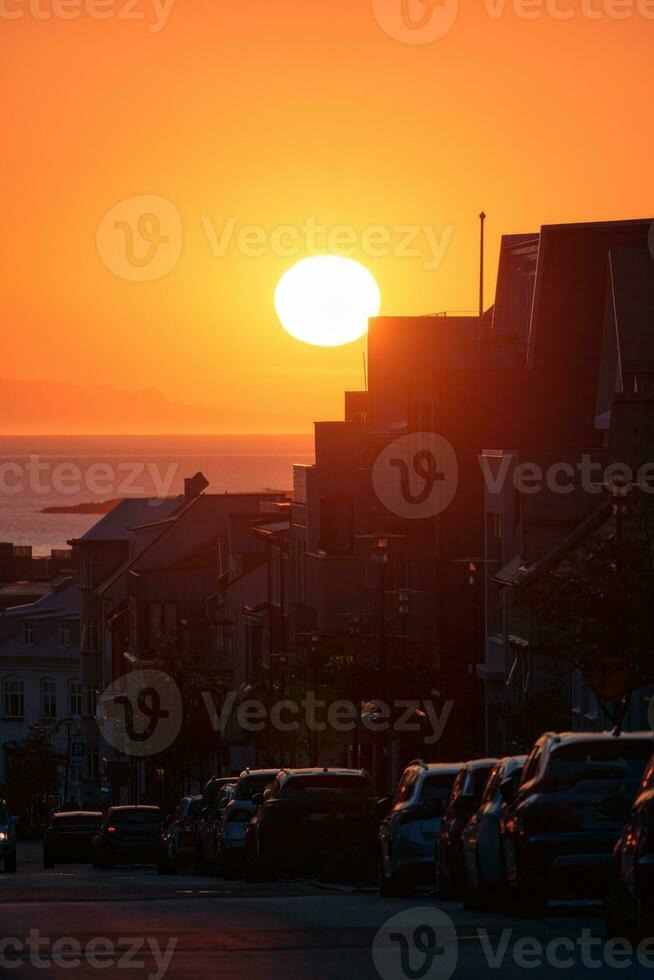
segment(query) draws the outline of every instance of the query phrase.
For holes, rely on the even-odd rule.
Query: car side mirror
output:
[[[252,804],[257,807],[262,805],[264,801],[265,797],[265,793],[256,793],[251,799]]]
[[[263,798],[264,802],[268,800],[270,798],[271,794],[271,790],[272,789],[268,788],[264,791],[263,796]]]

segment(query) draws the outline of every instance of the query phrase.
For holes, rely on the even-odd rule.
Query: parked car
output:
[[[247,769],[239,777],[232,800],[227,804],[216,830],[215,840],[217,873],[227,879],[237,876],[243,870],[245,851],[245,829],[257,807],[257,800],[261,800],[264,794],[272,785],[279,770],[271,769],[251,770]]]
[[[202,796],[189,795],[182,798],[172,818],[162,831],[160,840],[157,867],[158,873],[177,873],[179,869],[179,859],[180,849],[184,845],[184,836],[193,835],[193,844],[194,844],[198,826],[198,820],[202,803]]]
[[[606,914],[609,930],[623,936],[626,932],[634,932],[639,940],[654,935],[654,756],[647,768],[636,799],[614,850],[614,874],[606,905]]]
[[[99,830],[93,839],[93,867],[108,868],[121,864],[157,865],[162,824],[162,815],[159,807],[140,805],[111,806],[106,814]]]
[[[464,863],[464,902],[467,908],[485,908],[500,894],[503,884],[503,876],[500,845],[500,824],[504,809],[518,784],[527,756],[513,756],[501,759],[490,774],[480,806],[463,829],[462,840]]]
[[[204,816],[214,805],[220,793],[225,786],[237,784],[239,776],[223,777],[214,776],[209,779],[205,785],[202,796],[201,811],[201,816]]]
[[[632,805],[654,746],[652,733],[639,732],[616,735],[609,733],[583,733],[545,734],[538,740],[528,758],[514,797],[507,805],[501,824],[502,855],[504,874],[510,896],[520,910],[534,914],[542,912],[551,897],[601,897],[607,890],[614,849]]]
[[[436,837],[436,884],[439,897],[445,899],[457,899],[462,897],[465,883],[462,838],[463,831],[469,820],[480,806],[488,779],[499,760],[494,757],[466,762],[461,768],[456,778],[449,801]]]
[[[16,843],[16,818],[12,816],[6,803],[0,799],[0,857],[4,862],[4,871],[11,873],[16,872],[17,866]]]
[[[68,811],[55,813],[45,833],[43,843],[43,868],[53,868],[59,863],[91,863],[93,855],[93,839],[100,827],[103,814],[99,811]]]
[[[335,768],[308,768],[280,771],[269,791],[253,800],[259,806],[246,829],[246,858],[248,877],[274,878],[283,875],[323,875],[333,864],[335,873],[344,853],[350,867],[363,852],[366,837],[370,837],[375,799],[366,771]]]
[[[384,896],[411,893],[417,883],[432,883],[434,879],[434,848],[435,840],[457,776],[462,767],[461,763],[427,763],[417,760],[408,765],[404,771],[388,812],[379,829],[378,840],[378,885],[380,894]]]
[[[225,807],[233,799],[236,783],[236,779],[231,783],[221,785],[218,792],[213,795],[213,801],[208,810],[202,811],[198,826],[197,841],[200,869],[206,873],[214,873],[216,868],[216,844],[218,828],[224,814]]]

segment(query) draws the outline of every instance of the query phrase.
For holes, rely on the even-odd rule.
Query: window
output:
[[[85,743],[80,742],[73,742],[71,748],[69,770],[69,782],[74,785],[82,782],[84,774],[84,766],[86,751]]]
[[[81,560],[80,579],[80,584],[82,588],[93,588],[98,584],[99,570],[99,563],[97,557],[90,555],[83,555]]]
[[[37,640],[37,632],[36,623],[30,620],[23,620],[23,645],[31,647],[34,646]]]
[[[83,625],[82,638],[82,652],[94,653],[99,651],[99,628],[97,622],[92,621],[88,621]]]
[[[67,649],[71,646],[72,640],[71,622],[63,620],[59,622],[58,628],[59,642],[59,647],[63,649]]]
[[[69,680],[68,687],[68,714],[73,717],[79,717],[82,713],[82,685],[80,680]]]
[[[57,716],[56,693],[56,688],[55,681],[49,678],[46,678],[41,681],[41,717],[46,720],[54,720]]]
[[[84,716],[90,718],[95,716],[97,704],[97,695],[95,686],[92,682],[86,685],[84,692]]]
[[[87,775],[89,779],[98,779],[100,774],[99,767],[99,750],[95,749],[90,749],[87,758]]]
[[[9,677],[3,680],[2,691],[2,704],[3,716],[6,718],[23,718],[24,714],[24,682],[16,678]]]
[[[213,644],[213,648],[217,662],[223,664],[231,663],[232,658],[234,627],[231,623],[213,624],[211,628]]]

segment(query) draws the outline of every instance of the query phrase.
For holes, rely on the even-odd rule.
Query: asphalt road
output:
[[[638,954],[603,938],[603,926],[598,910],[581,906],[556,907],[542,920],[509,918],[499,913],[471,913],[452,903],[438,903],[428,890],[411,899],[381,899],[374,891],[322,886],[306,882],[249,884],[196,876],[158,876],[152,868],[125,868],[103,871],[77,865],[42,870],[40,845],[28,844],[19,847],[19,869],[16,875],[0,874],[0,977],[23,978],[71,975],[78,978],[131,977],[152,980],[216,977],[245,980],[441,980],[474,978],[555,977],[654,977],[654,941]]]

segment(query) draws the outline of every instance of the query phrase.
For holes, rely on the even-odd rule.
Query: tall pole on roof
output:
[[[484,223],[486,218],[486,214],[483,210],[479,215],[480,223],[480,264],[479,287],[479,317],[482,318],[484,311]]]

